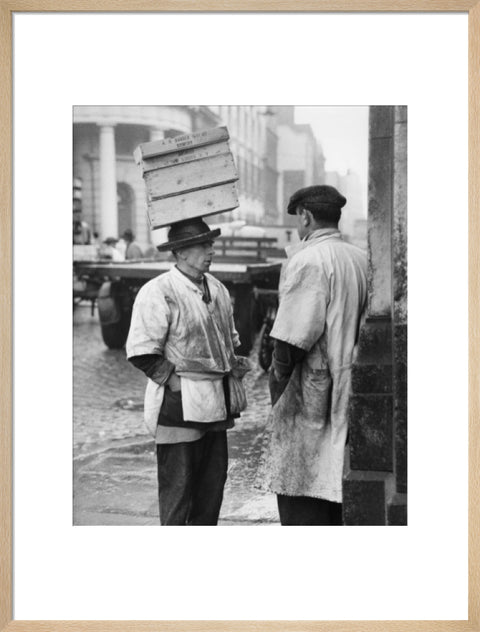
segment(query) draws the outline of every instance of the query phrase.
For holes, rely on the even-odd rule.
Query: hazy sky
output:
[[[348,106],[340,107],[295,107],[295,123],[309,123],[322,147],[326,160],[325,171],[338,171],[343,176],[349,168],[356,172],[365,186],[367,177],[368,155],[368,107],[353,107]]]

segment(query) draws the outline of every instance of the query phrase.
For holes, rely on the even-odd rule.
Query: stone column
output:
[[[370,107],[369,134],[369,172],[368,195],[368,256],[369,260],[368,275],[369,286],[368,297],[368,316],[373,318],[382,317],[391,317],[392,299],[392,269],[391,264],[392,242],[392,214],[393,192],[394,108],[386,106]]]
[[[100,216],[101,238],[114,237],[118,236],[117,184],[116,181],[116,158],[115,143],[114,126],[110,124],[100,125],[99,134],[100,187]]]
[[[369,142],[368,274],[368,300],[366,321],[360,332],[357,358],[352,371],[352,395],[350,405],[349,443],[343,489],[344,524],[361,525],[406,524],[406,180],[406,108],[385,106],[370,107]]]
[[[388,507],[388,524],[406,524],[407,520],[407,353],[407,106],[396,106],[395,111],[394,136],[395,141],[392,240],[393,282],[393,419],[394,435],[394,466],[396,486],[396,493]]]

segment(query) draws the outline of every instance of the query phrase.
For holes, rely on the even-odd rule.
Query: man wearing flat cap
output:
[[[235,349],[240,343],[234,324],[230,297],[226,288],[208,272],[214,255],[213,241],[220,233],[219,229],[213,230],[200,218],[173,223],[168,235],[168,242],[156,247],[160,250],[172,250],[177,263],[169,271],[151,280],[140,289],[135,300],[126,348],[129,361],[148,376],[145,398],[145,420],[156,440],[160,520],[161,525],[217,525],[227,473],[228,456],[226,430],[233,427],[235,419],[247,404],[241,380],[246,370],[245,359],[235,355]]]
[[[320,185],[300,189],[289,199],[288,213],[296,216],[300,243],[291,249],[285,270],[278,311],[271,335],[274,340],[274,350],[270,382],[272,406],[263,465],[263,486],[276,493],[281,525],[342,525],[342,476],[348,428],[347,411],[351,378],[351,367],[361,318],[367,298],[366,255],[362,250],[344,241],[338,229],[338,224],[346,199],[333,186]]]

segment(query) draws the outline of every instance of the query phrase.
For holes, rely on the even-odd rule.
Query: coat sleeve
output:
[[[274,338],[304,350],[309,351],[322,335],[325,329],[327,307],[330,300],[330,281],[329,276],[324,266],[312,262],[304,256],[297,256],[292,259],[285,272],[285,278],[276,319],[270,335]]]
[[[306,353],[306,351],[274,338],[274,348],[272,360],[272,366],[269,378],[269,384],[272,407],[284,391],[295,368],[295,364],[302,361]]]
[[[143,354],[145,355],[132,356],[128,359],[135,367],[144,372],[146,376],[159,385],[164,385],[168,380],[175,369],[174,365],[162,356],[155,354]]]
[[[133,306],[131,323],[126,345],[127,358],[148,354],[163,354],[166,341],[170,327],[171,311],[165,296],[158,288],[144,286],[139,292]]]

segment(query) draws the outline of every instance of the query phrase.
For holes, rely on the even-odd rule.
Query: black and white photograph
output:
[[[4,394],[11,390],[11,417],[4,427],[4,459],[3,575],[13,627],[100,630],[273,630],[465,628],[475,626],[478,547],[476,541],[477,444],[475,360],[478,351],[476,306],[478,221],[478,110],[475,65],[480,7],[424,7],[342,3],[234,5],[234,0],[204,10],[199,3],[107,7],[101,4],[63,10],[17,11],[11,15],[11,126],[11,189],[3,208],[10,209],[11,263],[11,383],[3,383]],[[201,529],[157,529],[164,526],[197,526]]]
[[[386,105],[218,105],[75,105],[72,110],[73,274],[73,526],[407,526],[407,105]]]

